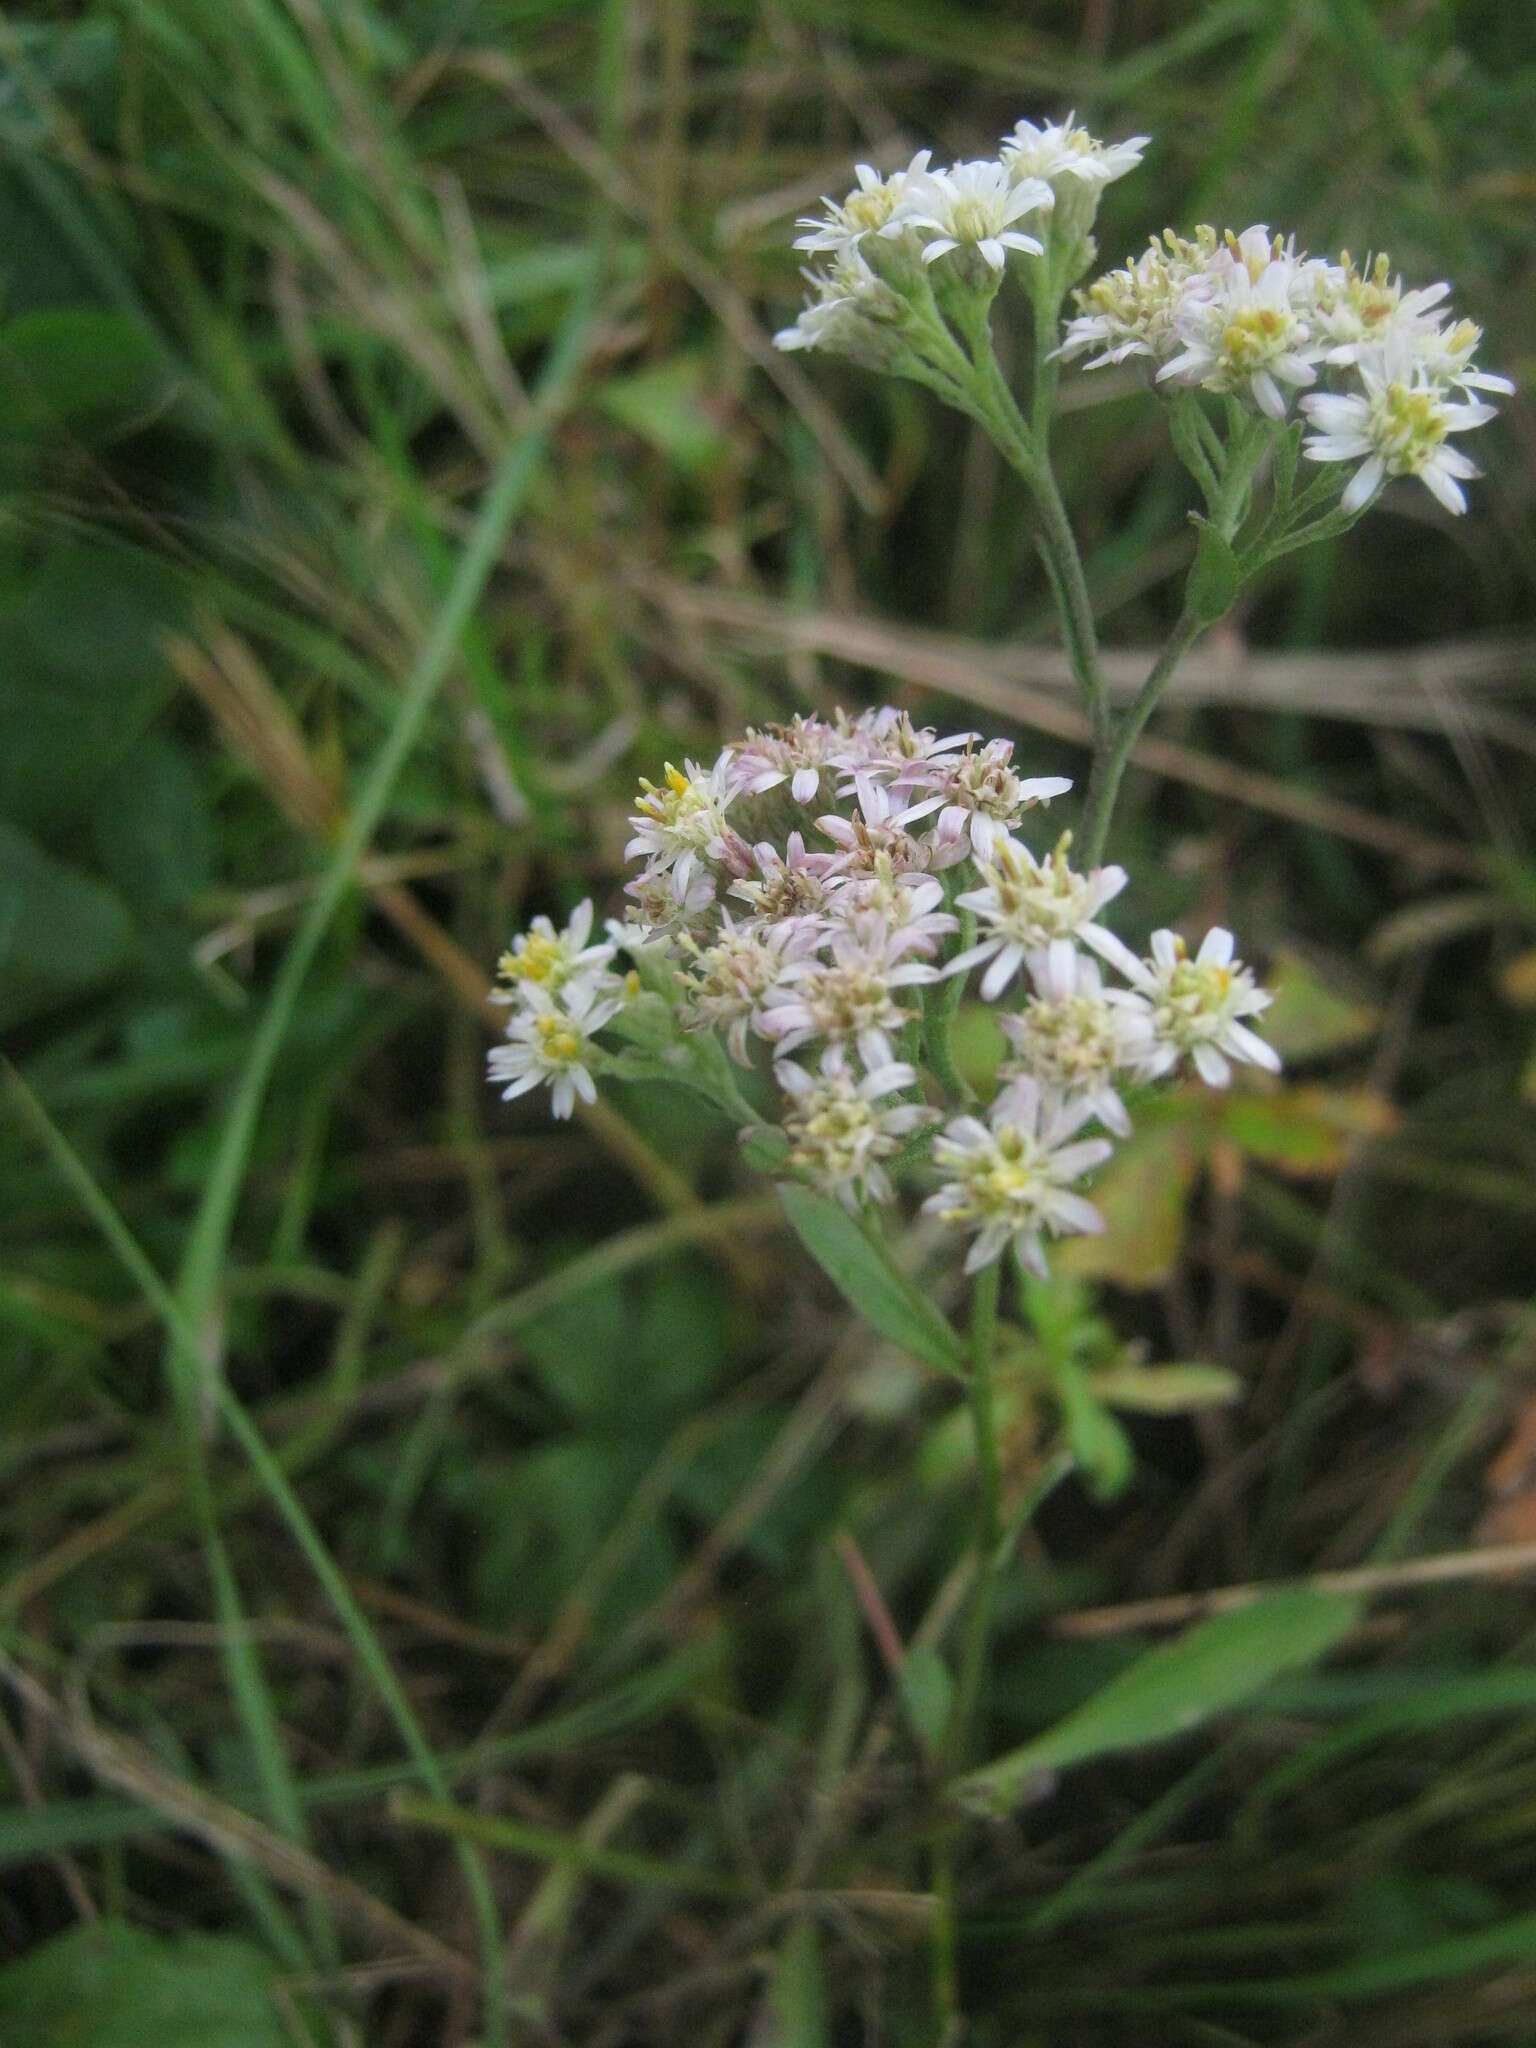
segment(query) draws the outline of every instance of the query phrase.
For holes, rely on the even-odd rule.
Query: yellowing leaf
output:
[[[1091,1187],[1091,1198],[1107,1222],[1104,1235],[1067,1239],[1054,1248],[1054,1268],[1075,1277],[1105,1280],[1129,1289],[1151,1289],[1165,1282],[1176,1265],[1183,1242],[1186,1205],[1198,1161],[1194,1134],[1176,1124],[1160,1121],[1146,1125],[1125,1142]]]
[[[1523,1009],[1536,1009],[1536,947],[1518,955],[1503,968],[1499,978],[1500,991],[1513,1006]]]
[[[1289,1064],[1317,1058],[1370,1039],[1380,1026],[1380,1013],[1375,1007],[1347,997],[1325,983],[1310,965],[1295,956],[1284,956],[1268,981],[1275,1000],[1262,1019],[1262,1033]]]
[[[1245,1156],[1287,1173],[1302,1176],[1329,1176],[1341,1169],[1352,1141],[1389,1134],[1398,1125],[1398,1112],[1386,1098],[1369,1090],[1332,1090],[1309,1084],[1265,1093],[1232,1093],[1222,1122],[1226,1136]]]

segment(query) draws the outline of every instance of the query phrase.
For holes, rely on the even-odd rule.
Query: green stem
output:
[[[977,1484],[976,1548],[977,1576],[963,1646],[960,1678],[946,1745],[950,1774],[964,1766],[983,1680],[1001,1548],[1001,1476],[992,1367],[1002,1261],[996,1260],[975,1275],[969,1336],[970,1395],[975,1444]]]
[[[1083,828],[1083,863],[1089,870],[1102,859],[1120,783],[1134,746],[1178,665],[1203,628],[1200,622],[1186,611],[1176,623],[1141,688],[1108,746],[1096,748],[1088,787]]]
[[[972,1093],[954,1065],[951,1044],[951,1025],[960,1005],[967,977],[963,974],[955,974],[928,988],[923,1021],[923,1039],[927,1062],[952,1100],[958,1102],[968,1100]],[[959,914],[960,929],[955,950],[957,954],[966,950],[975,942],[976,925],[973,913],[962,909]]]
[[[1001,1479],[997,1441],[992,1365],[1002,1261],[996,1259],[975,1276],[968,1341],[970,1398],[975,1436],[977,1481],[976,1573],[962,1654],[961,1674],[945,1734],[942,1762],[947,1779],[964,1768],[985,1665],[998,1566],[1002,1553]],[[936,2038],[951,2039],[960,2019],[955,1862],[961,1827],[950,1821],[941,1828],[934,1847],[932,1962]]]

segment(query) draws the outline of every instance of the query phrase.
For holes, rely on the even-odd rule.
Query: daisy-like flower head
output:
[[[1103,1231],[1103,1217],[1074,1187],[1081,1178],[1109,1157],[1113,1147],[1107,1139],[1071,1140],[1094,1112],[1085,1100],[1065,1100],[1026,1078],[1014,1082],[993,1103],[987,1124],[970,1115],[951,1121],[933,1145],[933,1164],[950,1177],[922,1206],[954,1227],[976,1233],[964,1266],[969,1274],[993,1262],[1010,1243],[1029,1270],[1045,1275],[1045,1238]]]
[[[1108,954],[1150,1010],[1152,1041],[1141,1069],[1149,1079],[1167,1072],[1187,1056],[1202,1079],[1215,1088],[1230,1084],[1232,1060],[1278,1071],[1281,1063],[1275,1050],[1240,1021],[1260,1013],[1273,1001],[1269,993],[1258,987],[1250,970],[1234,959],[1234,941],[1231,932],[1215,926],[1207,934],[1192,958],[1184,941],[1170,929],[1152,933],[1150,958],[1140,961],[1116,940]],[[1111,1000],[1128,1001],[1128,992],[1110,992]]]
[[[902,1007],[897,997],[905,988],[937,980],[937,968],[904,956],[899,934],[867,926],[857,929],[835,928],[828,938],[829,959],[798,959],[787,964],[776,986],[768,991],[755,1018],[756,1029],[777,1043],[777,1056],[783,1057],[815,1039],[855,1047],[867,1071],[890,1065],[896,1057],[891,1037],[914,1013]]]
[[[765,996],[779,982],[788,964],[813,957],[825,935],[820,920],[803,916],[770,923],[754,920],[738,924],[723,910],[721,931],[711,946],[693,948],[693,957],[683,978],[683,994],[688,1013],[684,1025],[691,1030],[724,1028],[731,1057],[742,1066],[751,1065],[747,1029]]]
[[[763,729],[748,728],[743,744],[732,753],[731,780],[732,791],[746,796],[764,793],[788,781],[795,803],[808,804],[817,797],[823,771],[837,765],[839,750],[847,745],[847,729],[818,718],[796,714],[788,724],[773,724]]]
[[[1293,252],[1262,228],[1251,228],[1240,237],[1228,236],[1225,252],[1219,250],[1209,269],[1210,291],[1182,292],[1173,314],[1173,327],[1183,347],[1157,370],[1157,380],[1246,396],[1270,418],[1284,419],[1287,400],[1280,386],[1306,386],[1315,381],[1314,363],[1324,352],[1309,326],[1310,279]]]
[[[1512,396],[1516,386],[1508,377],[1477,369],[1472,359],[1482,340],[1482,330],[1474,321],[1462,319],[1445,329],[1437,329],[1416,338],[1414,351],[1420,368],[1427,377],[1462,390],[1479,390]]]
[[[881,327],[898,319],[903,308],[898,297],[875,273],[858,249],[850,246],[838,252],[827,271],[801,270],[810,295],[793,325],[774,334],[774,346],[788,352],[815,348],[846,355],[871,367],[881,367],[886,359],[886,343]]]
[[[556,997],[537,983],[527,983],[507,1026],[507,1041],[490,1049],[487,1062],[488,1078],[495,1084],[503,1084],[503,1099],[511,1100],[543,1084],[551,1085],[551,1110],[556,1119],[570,1118],[577,1095],[590,1104],[597,1099],[591,1067],[602,1057],[593,1037],[621,1007],[625,991],[618,977],[599,970],[593,978],[567,984]]]
[[[1411,338],[1433,334],[1439,319],[1434,310],[1449,294],[1450,286],[1443,282],[1410,291],[1404,289],[1401,278],[1392,276],[1389,256],[1384,251],[1358,268],[1346,250],[1337,264],[1318,264],[1314,270],[1315,327],[1327,346],[1326,362],[1339,367],[1357,362],[1361,351],[1382,345],[1390,334]]]
[[[1064,937],[1103,951],[1120,943],[1094,922],[1098,911],[1124,889],[1128,878],[1123,868],[1111,866],[1080,874],[1066,860],[1071,834],[1063,834],[1054,851],[1041,862],[1023,845],[1002,835],[994,839],[991,858],[977,861],[980,885],[956,898],[958,906],[973,913],[982,932],[980,940],[949,963],[944,974],[963,974],[984,961],[990,962],[979,988],[984,1000],[995,1001],[1031,954]]]
[[[748,905],[754,914],[770,921],[823,914],[829,903],[828,878],[837,868],[837,856],[807,851],[801,833],[790,833],[782,856],[770,841],[761,841],[752,848],[753,870],[730,883],[728,893]]]
[[[913,779],[914,771],[975,741],[980,735],[964,731],[940,737],[934,728],[915,726],[907,710],[885,705],[861,714],[832,758],[839,767],[850,775],[862,770],[872,778],[896,787]]]
[[[1150,137],[1141,134],[1107,145],[1075,122],[1075,113],[1069,113],[1063,122],[1036,124],[1022,118],[1002,141],[1002,162],[1013,179],[1034,178],[1049,182],[1060,198],[1065,181],[1098,189],[1126,175],[1138,165]]]
[[[1107,997],[1097,962],[1063,939],[1028,958],[1029,971],[1037,992],[1018,1014],[1005,1014],[998,1019],[1017,1056],[998,1069],[1003,1078],[1031,1078],[1065,1098],[1082,1099],[1105,1127],[1119,1136],[1129,1135],[1131,1124],[1115,1085],[1120,1077],[1144,1067],[1152,1049],[1151,1013],[1144,999],[1126,990],[1114,1000]]]
[[[1302,410],[1316,431],[1303,441],[1303,453],[1317,462],[1360,462],[1340,501],[1342,511],[1356,512],[1366,505],[1389,477],[1415,475],[1449,512],[1460,515],[1467,508],[1461,482],[1479,473],[1469,458],[1448,444],[1448,437],[1482,425],[1495,416],[1495,408],[1482,401],[1457,400],[1413,362],[1409,344],[1394,336],[1383,349],[1363,355],[1355,367],[1364,390],[1346,394],[1319,393],[1302,400]]]
[[[948,866],[965,857],[965,847],[941,843],[909,832],[908,827],[940,808],[943,798],[930,797],[914,804],[903,805],[883,786],[861,770],[853,779],[860,806],[851,820],[832,812],[816,819],[817,828],[839,848],[839,872],[872,871],[883,854],[898,872]]]
[[[626,858],[645,857],[647,877],[670,872],[674,894],[680,904],[686,899],[691,881],[701,861],[720,858],[724,848],[725,812],[731,800],[729,751],[707,771],[688,760],[681,771],[667,762],[662,786],[642,778],[636,814],[629,821],[637,829],[625,850]]]
[[[889,1203],[895,1193],[883,1163],[899,1153],[909,1134],[936,1114],[920,1103],[889,1102],[886,1098],[917,1085],[917,1071],[909,1064],[893,1061],[873,1069],[856,1079],[840,1047],[833,1046],[824,1053],[815,1076],[793,1061],[781,1061],[775,1068],[776,1079],[789,1100],[783,1126],[791,1144],[785,1165],[806,1175],[819,1190],[853,1213],[865,1202]]]
[[[607,929],[615,943],[630,948],[653,945],[671,949],[679,938],[698,932],[707,921],[715,901],[715,883],[708,871],[699,866],[693,873],[680,900],[669,874],[648,872],[626,883],[623,891],[630,900],[625,907],[625,921],[609,920]]]
[[[889,961],[911,952],[932,959],[941,939],[958,929],[958,920],[943,907],[944,886],[934,877],[913,871],[897,872],[888,855],[877,855],[872,868],[837,878],[828,896],[829,913],[853,938],[861,951],[882,953]]]
[[[991,859],[997,837],[1008,835],[1027,809],[1065,793],[1073,787],[1070,778],[1053,777],[1020,778],[1013,768],[1013,742],[996,738],[978,747],[968,744],[965,751],[914,768],[904,780],[910,787],[940,794],[944,800],[937,824],[941,833],[965,835],[977,859]]]
[[[1106,273],[1075,293],[1080,313],[1069,321],[1059,355],[1068,361],[1093,349],[1099,350],[1084,367],[1097,368],[1140,356],[1163,362],[1180,346],[1174,324],[1175,312],[1193,298],[1210,295],[1214,288],[1207,268],[1219,242],[1213,228],[1199,228],[1192,242],[1167,231],[1129,264]]]
[[[905,170],[897,170],[884,177],[868,164],[855,164],[856,187],[839,203],[823,197],[824,216],[801,218],[796,225],[808,230],[792,246],[804,252],[830,252],[838,255],[857,248],[864,236],[882,231],[902,203],[909,181],[926,170],[932,151],[919,150]]]
[[[900,208],[881,233],[885,238],[913,229],[925,238],[921,256],[926,264],[956,249],[975,248],[994,271],[1002,272],[1009,249],[1034,256],[1043,253],[1042,241],[1014,225],[1026,216],[1047,211],[1055,202],[1051,187],[1043,179],[1025,176],[1014,182],[1000,161],[985,159],[959,163],[947,170],[924,172],[909,180]]]
[[[537,986],[552,994],[573,980],[606,967],[617,951],[616,943],[589,944],[594,917],[591,899],[585,899],[575,908],[567,925],[557,932],[548,916],[535,916],[528,930],[514,937],[511,947],[501,955],[497,969],[498,980],[506,985],[493,991],[492,1000],[501,1004],[520,1001],[526,988]]]

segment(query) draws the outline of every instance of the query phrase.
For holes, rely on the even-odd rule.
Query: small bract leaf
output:
[[[888,1252],[867,1235],[858,1222],[836,1204],[796,1183],[783,1183],[778,1192],[796,1234],[849,1303],[882,1335],[937,1369],[954,1375],[961,1370],[962,1350],[958,1336],[944,1317],[895,1266]]]

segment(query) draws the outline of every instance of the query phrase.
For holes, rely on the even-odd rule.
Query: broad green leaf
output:
[[[179,615],[179,594],[173,576],[150,558],[121,549],[69,543],[56,547],[36,569],[0,588],[0,628],[7,654],[0,671],[0,725],[7,737],[0,755],[0,815],[36,830],[51,831],[86,811],[109,774],[133,748],[174,685],[159,646],[163,632]]]
[[[1247,1606],[1209,1618],[1175,1640],[1147,1652],[1085,1704],[1023,1746],[957,1782],[954,1795],[969,1807],[1001,1815],[1015,1807],[1032,1777],[1112,1753],[1138,1748],[1175,1737],[1254,1697],[1279,1672],[1315,1662],[1354,1627],[1364,1606],[1359,1597],[1288,1586],[1263,1595]]]
[[[122,760],[99,791],[93,809],[93,831],[97,853],[103,867],[133,905],[156,910],[171,909],[210,885],[214,870],[214,827],[198,775],[187,753],[168,740],[150,734]]]
[[[119,897],[104,884],[51,858],[28,834],[0,820],[0,1022],[11,1023],[102,981],[123,965],[133,941],[133,925]]]
[[[1243,1385],[1237,1375],[1223,1368],[1199,1363],[1152,1366],[1121,1365],[1094,1375],[1092,1384],[1098,1399],[1113,1407],[1151,1414],[1177,1414],[1200,1408],[1230,1403],[1240,1397]]]
[[[791,1224],[813,1257],[847,1300],[877,1331],[926,1363],[951,1374],[962,1370],[961,1340],[943,1316],[896,1267],[890,1258],[841,1207],[796,1183],[782,1183],[778,1192]]]
[[[103,1920],[58,1936],[0,1972],[0,2039],[39,2048],[229,2048],[286,2048],[291,2039],[273,1995],[275,1967],[253,1944],[231,1937],[186,1932],[169,1940],[118,1920]]]
[[[7,438],[38,439],[67,430],[75,434],[143,416],[165,403],[171,389],[163,357],[146,331],[126,314],[101,307],[79,306],[33,310],[0,325],[0,430]]]

